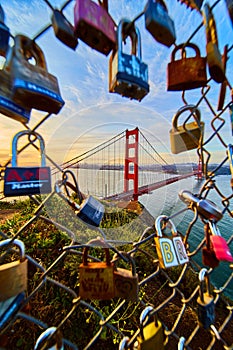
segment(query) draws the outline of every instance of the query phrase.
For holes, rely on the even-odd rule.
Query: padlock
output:
[[[109,92],[113,93],[117,93],[122,96],[140,101],[149,93],[148,74],[148,65],[142,62],[141,53],[141,39],[139,29],[127,19],[121,19],[117,29],[117,49],[111,54],[109,62]],[[131,47],[131,54],[123,53],[122,46],[123,42],[128,36],[130,37],[132,46]],[[129,30],[125,32],[127,26],[131,26]]]
[[[9,28],[5,25],[4,20],[5,20],[5,16],[3,8],[2,7],[0,3],[0,55],[5,57],[8,49],[8,47],[10,36],[10,32]]]
[[[176,46],[173,50],[171,56],[171,61],[167,67],[167,91],[182,91],[187,90],[194,89],[206,86],[207,82],[206,65],[206,57],[201,57],[200,50],[196,44],[190,43],[186,43]],[[195,53],[195,57],[186,57],[186,51],[187,47],[193,49]],[[181,51],[181,59],[175,60],[175,56],[178,51]]]
[[[228,13],[233,27],[233,0],[225,0],[227,7]]]
[[[179,109],[172,119],[172,128],[169,133],[170,135],[170,144],[172,153],[176,154],[197,148],[201,143],[203,138],[204,130],[204,122],[201,121],[201,114],[199,109],[194,105],[185,105]],[[181,125],[177,126],[178,119],[185,111],[190,111],[190,116],[192,113],[193,119],[194,117],[194,122],[186,123],[186,122]]]
[[[138,346],[138,350],[155,350],[160,349],[160,350],[164,349],[164,335],[163,328],[162,324],[160,320],[158,320],[157,315],[154,315],[150,317],[150,313],[154,312],[153,311],[153,307],[149,306],[142,311],[142,312],[140,316],[140,334],[137,338]]]
[[[229,143],[227,150],[227,154],[229,162],[230,171],[231,175],[231,179],[230,182],[232,190],[233,188],[233,146],[230,144]]]
[[[179,192],[179,198],[192,210],[197,210],[198,214],[204,218],[208,220],[211,220],[218,221],[222,219],[223,215],[221,211],[218,207],[213,201],[206,199],[199,198],[191,193],[191,192],[187,190],[183,190]]]
[[[177,1],[181,1],[182,5],[184,3],[189,8],[191,8],[191,10],[195,9],[200,12],[202,5],[204,0],[179,0]]]
[[[79,295],[82,299],[86,299],[107,300],[114,298],[115,294],[114,277],[114,264],[110,260],[110,254],[108,246],[102,239],[98,238],[92,240],[88,242],[87,246],[83,249],[83,261],[79,267],[79,280],[80,284],[79,289]],[[102,247],[104,249],[106,257],[106,261],[96,262],[88,262],[87,258],[89,246],[97,245]]]
[[[214,81],[218,83],[222,83],[225,79],[225,72],[224,65],[222,61],[222,57],[218,46],[218,41],[216,25],[214,17],[210,7],[208,3],[207,3],[205,4],[204,5],[204,9],[203,13],[204,15],[204,21],[206,32],[206,46],[207,60],[207,64],[209,69],[209,73],[211,77]]]
[[[24,124],[28,123],[30,119],[31,109],[25,106],[19,101],[15,101],[12,93],[13,87],[12,83],[13,79],[11,72],[11,69],[10,71],[5,68],[5,65],[7,64],[8,60],[8,56],[7,54],[6,63],[2,69],[0,71],[0,82],[1,80],[0,89],[0,113],[4,114],[4,115],[20,122]]]
[[[78,40],[76,34],[75,34],[73,25],[71,24],[60,10],[54,8],[53,13],[51,19],[52,24],[55,35],[62,43],[74,50],[75,50],[78,44]]]
[[[202,248],[202,261],[204,265],[212,268],[216,268],[219,264],[219,260],[218,260],[211,244],[210,237],[210,233],[209,222],[207,222],[204,226],[205,236],[206,242],[206,246]]]
[[[13,98],[29,108],[34,108],[39,110],[57,114],[63,106],[64,102],[60,94],[60,92],[57,78],[48,72],[45,58],[43,52],[36,42],[23,35],[15,35],[15,44],[14,44],[8,66],[14,79],[13,82]],[[34,60],[35,64],[30,64],[30,59]]]
[[[25,299],[25,293],[27,289],[27,279],[28,261],[25,257],[25,248],[23,242],[17,239],[15,239],[12,244],[16,245],[19,249],[20,253],[20,260],[13,261],[0,265],[0,329],[4,328],[7,323],[17,312],[20,308]],[[11,241],[11,239],[7,239],[0,242],[0,248],[8,245]]]
[[[125,268],[120,268],[115,265],[114,276],[115,293],[115,297],[122,298],[128,301],[137,302],[138,300],[138,294],[139,290],[138,281],[138,275],[136,272],[136,266],[133,257],[126,253],[121,251],[120,253],[124,255],[131,265],[131,270],[123,269]],[[113,261],[116,256],[116,254],[113,258]]]
[[[182,239],[178,234],[177,230],[174,224],[166,215],[161,215],[156,218],[155,223],[155,228],[157,234],[155,238],[156,249],[159,261],[160,268],[167,268],[183,264],[188,263],[189,259],[184,245]],[[166,226],[168,226],[171,231],[172,236],[164,235],[164,231],[161,226],[162,222],[165,222]]]
[[[215,222],[210,220],[209,225],[211,233],[210,237],[210,241],[216,256],[219,261],[224,261],[233,262],[233,258],[232,256],[229,248],[226,241],[225,240],[221,235],[221,234]]]
[[[210,282],[208,272],[206,268],[204,268],[200,270],[199,275],[200,287],[199,291],[199,295],[197,299],[198,313],[198,317],[199,325],[206,329],[207,329],[214,323],[215,319],[215,308],[214,299],[213,295],[210,294]],[[206,286],[206,293],[204,290],[204,282]]]
[[[46,345],[46,348],[48,350],[64,350],[64,345],[61,332],[55,327],[49,327],[39,336],[34,347],[34,350],[40,350],[43,346],[43,350],[44,349]]]
[[[17,196],[23,196],[35,194],[45,194],[51,192],[51,173],[50,168],[46,166],[45,146],[43,138],[38,133],[27,130],[18,132],[13,138],[12,145],[12,152],[11,167],[6,167],[4,177],[4,194],[6,197]],[[38,167],[19,167],[17,163],[17,144],[19,138],[26,135],[29,137],[34,136],[39,142],[40,147],[39,148],[41,161],[41,165]]]
[[[76,0],[74,11],[74,22],[75,32],[79,39],[85,43],[92,48],[103,54],[107,56],[114,48],[116,44],[116,27],[115,23],[113,19],[110,15],[108,11],[108,0],[104,0],[98,4],[91,0]]]
[[[156,40],[160,43],[168,47],[175,43],[176,37],[174,21],[170,18],[166,4],[163,0],[148,0],[145,7],[144,11],[145,19],[145,26],[152,36]]]

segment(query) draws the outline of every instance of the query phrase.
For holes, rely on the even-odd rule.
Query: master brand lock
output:
[[[114,263],[111,263],[109,249],[107,245],[103,240],[99,239],[95,239],[88,242],[87,246],[83,249],[83,261],[79,268],[79,279],[80,283],[79,290],[79,296],[83,299],[88,299],[107,300],[111,299],[115,296],[114,277]],[[89,247],[94,245],[99,245],[104,249],[106,257],[106,262],[87,262],[87,256]]]
[[[49,350],[64,350],[64,346],[62,336],[60,331],[55,327],[50,327],[44,331],[39,337],[36,342],[34,349],[35,350],[40,350],[44,346],[46,345],[46,349]]]
[[[146,28],[154,38],[160,43],[168,47],[175,43],[176,37],[175,28],[173,20],[169,16],[167,6],[163,0],[148,0],[145,7],[144,11],[145,15],[145,24]]]
[[[0,265],[0,329],[2,329],[11,318],[16,314],[25,298],[25,292],[27,289],[27,260],[25,257],[25,248],[23,242],[19,240],[15,239],[12,243],[18,247],[20,252],[20,259],[16,261],[11,261],[11,262]],[[7,239],[0,242],[0,248],[8,245],[11,241],[11,239]]]
[[[200,288],[199,292],[199,296],[197,299],[198,311],[198,317],[199,323],[202,327],[206,329],[208,328],[214,323],[215,319],[215,309],[214,298],[210,293],[210,284],[209,277],[207,269],[203,268],[199,273]],[[206,285],[206,292],[204,292],[204,282]]]
[[[10,32],[8,27],[4,24],[5,16],[2,6],[0,4],[0,55],[5,56],[6,56],[6,54],[8,49],[8,45],[10,36]]]
[[[14,78],[13,83],[13,95],[15,100],[19,101],[29,108],[33,108],[51,113],[57,114],[64,104],[64,102],[60,94],[57,78],[48,72],[44,55],[42,51],[35,41],[23,35],[15,35],[15,45],[13,46],[11,58],[9,63],[9,67]],[[30,63],[30,59],[35,59],[35,65]]]
[[[51,191],[51,173],[50,168],[46,166],[46,161],[44,140],[38,133],[34,132],[33,133],[28,130],[18,132],[13,138],[12,145],[12,154],[11,167],[6,167],[4,177],[4,194],[6,197],[15,196],[24,196],[26,195],[50,193]],[[39,142],[40,146],[40,150],[41,165],[38,167],[19,167],[17,164],[17,144],[20,137],[25,135],[37,137],[36,138]]]
[[[158,319],[156,315],[150,316],[150,312],[151,314],[153,312],[153,308],[151,306],[147,306],[142,312],[140,316],[140,336],[137,337],[138,347],[139,350],[155,350],[160,349],[160,350],[164,349],[164,336],[162,324]]]
[[[218,266],[219,264],[219,260],[218,260],[211,244],[210,237],[210,233],[209,222],[207,222],[204,226],[205,238],[206,242],[206,246],[202,248],[202,261],[204,265],[209,267],[214,268]]]
[[[98,4],[91,0],[76,0],[74,11],[74,20],[75,32],[79,38],[89,46],[94,49],[107,56],[110,52],[115,46],[116,42],[116,34],[115,23],[114,21],[108,12],[108,0],[103,0]]]
[[[206,46],[207,58],[207,62],[209,69],[209,73],[212,79],[216,81],[218,83],[222,83],[225,79],[225,72],[224,65],[222,61],[222,57],[219,50],[218,45],[218,40],[215,20],[212,12],[210,7],[208,3],[207,2],[204,6],[204,20],[206,31]]]
[[[209,224],[211,234],[210,237],[211,244],[215,253],[216,256],[219,261],[224,261],[233,262],[233,258],[232,256],[229,248],[226,241],[225,240],[221,235],[221,234],[215,222],[214,221],[210,221]]]
[[[172,153],[176,154],[197,148],[202,140],[204,131],[204,122],[201,121],[201,115],[199,109],[194,105],[186,105],[181,107],[173,117],[172,122],[172,128],[169,133],[170,135],[170,144]],[[182,125],[178,126],[178,119],[185,111],[190,111],[190,113],[194,118],[195,122],[188,123],[184,122]]]
[[[137,27],[133,25],[131,25],[129,31],[125,34],[125,30],[128,25],[132,24],[128,19],[121,19],[117,29],[117,49],[111,54],[109,62],[109,92],[113,93],[117,93],[123,96],[140,101],[147,95],[149,91],[148,76],[148,66],[142,62],[141,55],[141,40],[140,33]],[[123,53],[122,48],[122,43],[128,36],[130,37],[132,46],[131,47],[131,54]]]
[[[131,265],[131,270],[123,269],[125,268],[120,268],[115,265],[114,275],[115,295],[117,297],[134,302],[138,302],[138,289],[139,291],[138,282],[138,275],[136,272],[136,267],[134,259],[128,254],[124,252],[119,252],[124,255],[130,263]],[[116,255],[112,258],[115,259]]]
[[[159,261],[159,265],[163,268],[167,268],[187,263],[189,259],[181,237],[179,236],[174,224],[166,215],[161,215],[156,218],[155,223],[155,227],[157,235],[155,238],[156,249]],[[163,230],[161,226],[162,222],[165,222],[166,226],[168,226],[171,231],[172,236],[165,235]]]
[[[78,40],[77,37],[74,32],[74,28],[72,24],[71,24],[60,10],[54,8],[53,13],[51,19],[52,24],[55,35],[62,43],[71,48],[75,50],[78,44]]]
[[[13,86],[12,84],[13,78],[11,70],[7,69],[6,67],[9,61],[9,55],[7,54],[6,62],[4,66],[0,71],[0,82],[1,80],[0,89],[0,113],[4,114],[4,115],[20,122],[24,124],[26,124],[29,122],[30,118],[31,109],[23,105],[22,102],[18,101],[16,102],[14,99],[12,91],[13,90]],[[9,48],[9,54],[10,52],[11,48],[10,50]]]
[[[175,47],[172,52],[171,57],[171,61],[167,67],[167,91],[181,91],[193,89],[202,87],[206,86],[207,82],[206,67],[206,57],[200,57],[200,50],[196,44],[190,43],[182,44]],[[186,57],[186,51],[187,47],[193,49],[196,55],[192,57]],[[181,51],[181,59],[175,60],[175,56],[178,51]]]

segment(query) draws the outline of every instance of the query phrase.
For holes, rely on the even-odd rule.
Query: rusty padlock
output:
[[[208,3],[207,2],[204,6],[204,12],[203,10],[204,18],[204,22],[206,30],[206,46],[207,60],[207,64],[209,69],[209,73],[211,77],[214,81],[218,83],[222,83],[225,79],[225,72],[224,65],[222,61],[222,57],[220,51],[219,52],[218,41],[217,32],[215,20],[211,9]]]
[[[15,43],[13,47],[11,56],[9,60],[8,67],[13,77],[13,98],[29,108],[33,108],[51,113],[57,114],[63,106],[64,102],[60,94],[60,92],[57,78],[48,72],[45,58],[43,52],[36,42],[23,35],[15,35]],[[35,64],[31,64],[29,60],[34,60]]]
[[[163,0],[148,0],[144,9],[145,23],[146,28],[150,33],[153,37],[156,40],[160,43],[168,47],[175,43],[176,37],[174,21],[170,18],[166,4]]]
[[[201,114],[199,109],[194,105],[185,105],[179,109],[177,113],[173,116],[172,123],[172,128],[169,133],[170,133],[170,144],[172,153],[176,154],[197,148],[201,142],[203,138],[204,130],[204,122],[201,121]],[[190,112],[194,118],[194,122],[187,123],[177,126],[178,119],[185,111],[190,111]]]
[[[9,28],[5,25],[5,16],[4,11],[0,3],[0,55],[4,56],[5,58],[8,48],[8,47],[10,36],[10,32]]]
[[[17,312],[25,299],[25,293],[27,289],[27,281],[28,261],[25,257],[25,248],[23,242],[17,239],[15,239],[12,244],[18,247],[20,252],[20,259],[15,261],[8,262],[0,265],[0,329],[2,329],[6,324]],[[0,242],[0,248],[9,245],[12,239],[7,239]]]
[[[115,267],[114,274],[115,296],[121,298],[122,298],[128,301],[137,302],[138,300],[138,293],[139,289],[138,282],[138,275],[136,272],[136,266],[133,257],[126,253],[122,251],[119,252],[123,255],[124,255],[129,262],[131,266],[131,270],[128,270],[124,268],[117,267],[115,263]],[[113,260],[117,257],[116,253],[113,258]]]
[[[167,91],[181,91],[193,89],[202,87],[207,84],[206,63],[206,57],[201,57],[200,50],[196,44],[190,43],[182,44],[175,47],[172,52],[171,57],[171,61],[167,67]],[[193,49],[196,55],[192,57],[186,57],[186,51],[187,47]],[[181,59],[175,60],[175,56],[178,51],[181,51]]]
[[[107,300],[111,299],[115,296],[114,275],[114,263],[111,262],[110,257],[109,246],[103,239],[97,238],[89,241],[83,251],[83,261],[79,267],[79,280],[80,284],[79,289],[79,295],[82,299],[86,299]],[[88,256],[87,258],[89,247],[94,246],[101,247],[105,250],[106,261],[96,262],[88,262]]]
[[[75,34],[73,25],[68,21],[64,14],[59,10],[54,8],[53,13],[51,19],[52,24],[55,35],[62,43],[71,48],[75,50],[78,44],[78,40],[76,34]]]
[[[110,15],[108,11],[108,0],[104,0],[98,4],[91,0],[76,0],[74,11],[74,22],[75,32],[78,38],[92,48],[103,54],[107,56],[110,52],[115,47],[116,43],[116,26],[114,21]]]

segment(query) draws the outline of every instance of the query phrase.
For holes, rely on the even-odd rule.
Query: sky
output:
[[[52,28],[38,38],[37,43],[44,53],[49,73],[57,77],[62,97],[65,103],[58,115],[52,114],[50,118],[36,130],[45,138],[46,152],[58,165],[88,150],[120,133],[126,129],[133,129],[138,126],[156,149],[170,163],[189,162],[197,162],[196,150],[175,155],[170,153],[169,136],[172,117],[184,104],[182,97],[182,92],[175,92],[167,91],[167,68],[174,45],[169,48],[157,42],[145,28],[145,20],[144,15],[135,22],[141,33],[142,61],[148,65],[150,92],[141,102],[129,99],[108,91],[109,81],[109,61],[111,54],[106,56],[92,49],[80,40],[75,51],[68,48],[56,38]],[[37,35],[51,20],[52,11],[43,0],[2,0],[1,4],[5,12],[5,23],[10,29],[12,35],[23,34],[31,38]],[[196,11],[192,11],[176,0],[166,0],[168,11],[175,24],[177,45],[186,41],[193,32],[202,21],[202,15]],[[14,134],[25,128],[22,124],[1,114],[0,125],[0,163],[4,164],[9,158],[11,153],[11,141]],[[233,27],[228,14],[225,1],[221,0],[213,11],[216,23],[220,50],[222,52],[226,44],[232,46],[232,33]],[[117,24],[123,17],[132,20],[144,9],[146,1],[138,0],[109,0],[109,12]],[[225,150],[215,138],[209,145],[212,156],[210,161],[219,162],[225,155]],[[210,122],[213,116],[205,102],[200,105],[201,117],[205,124],[205,138],[211,134]],[[205,47],[206,42],[204,26],[193,37],[192,42],[198,45],[202,56],[206,56]],[[211,81],[208,96],[209,100],[216,110],[220,88],[220,84]],[[227,144],[232,142],[228,109],[223,115],[226,122],[221,134]],[[195,104],[201,96],[201,89],[196,89],[185,92],[185,98],[188,103]],[[33,109],[28,127],[33,128],[43,117],[46,113]],[[38,158],[29,150],[22,153],[19,161],[25,164],[32,164]],[[74,24],[74,0],[64,9],[64,13],[71,23]],[[227,64],[227,75],[230,82],[233,63],[231,50]],[[57,0],[51,0],[51,4],[59,10],[65,1]],[[226,95],[226,102],[230,101],[230,90],[228,87]],[[215,1],[209,0],[211,6]]]

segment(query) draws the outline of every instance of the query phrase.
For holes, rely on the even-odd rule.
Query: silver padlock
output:
[[[46,344],[46,349],[49,350],[64,350],[64,345],[61,333],[57,329],[56,327],[51,327],[47,329],[46,329],[39,337],[36,342],[34,349],[35,350],[39,350]],[[47,341],[48,343],[47,345],[46,343]],[[55,334],[54,336],[52,335]]]

